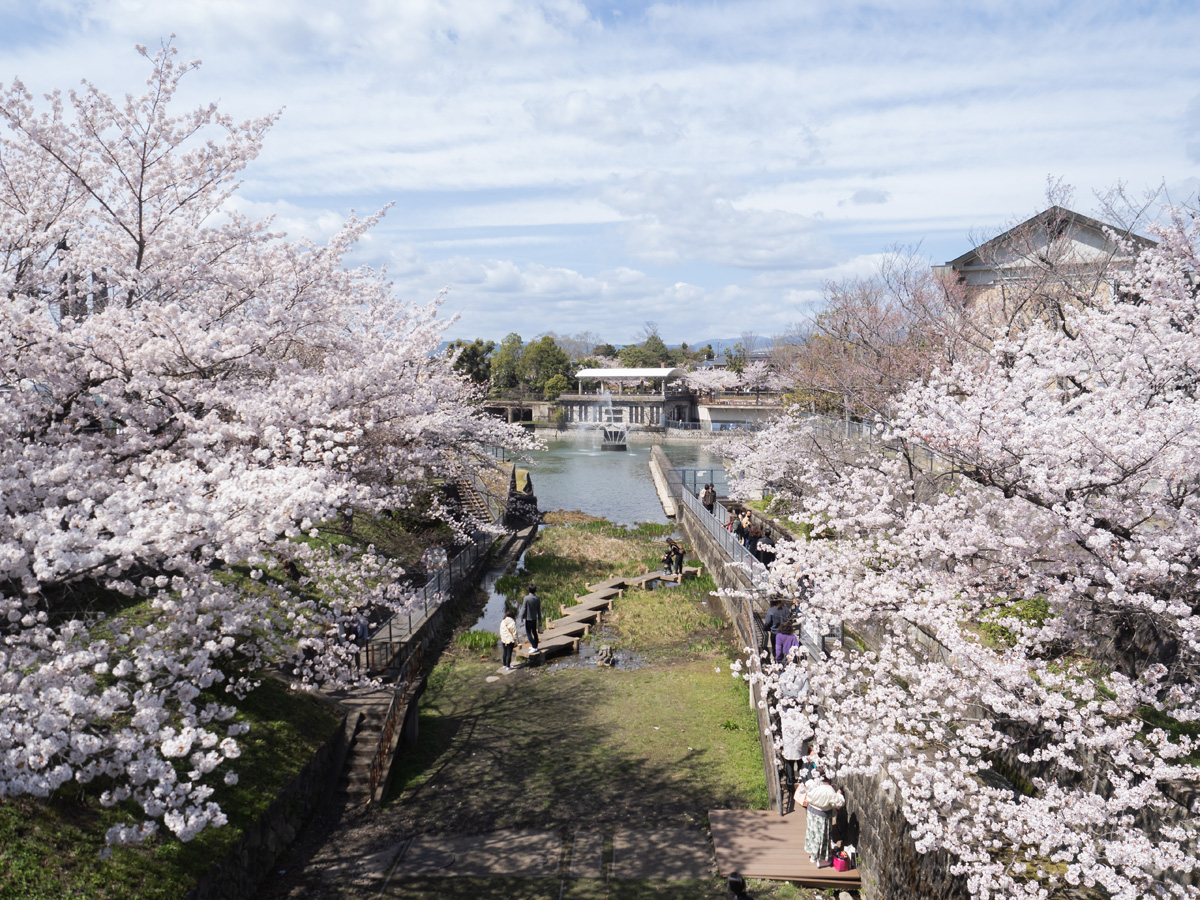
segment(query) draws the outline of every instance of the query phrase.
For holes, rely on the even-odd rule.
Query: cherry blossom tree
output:
[[[839,777],[870,776],[895,786],[918,851],[946,850],[975,897],[1067,897],[1080,889],[1113,898],[1196,897],[1199,744],[1200,603],[1200,440],[1197,374],[1200,369],[1200,225],[1195,215],[1177,209],[1133,267],[1082,298],[1053,304],[1054,316],[1028,316],[1020,328],[992,329],[985,340],[956,344],[941,364],[897,394],[892,421],[878,423],[874,439],[837,440],[819,421],[793,416],[729,449],[749,488],[762,486],[789,499],[808,540],[778,546],[771,589],[800,599],[802,576],[812,580],[803,615],[818,620],[843,619],[862,644],[806,663],[810,691],[804,700],[823,760]],[[789,671],[767,666],[762,677],[772,686]],[[918,450],[934,450],[932,465]]]
[[[154,832],[160,822],[184,841],[225,818],[211,798],[213,781],[239,753],[231,696],[250,690],[262,665],[294,655],[302,680],[353,677],[341,632],[367,603],[402,610],[406,598],[391,586],[401,571],[372,552],[352,558],[321,549],[316,525],[354,508],[377,511],[408,505],[433,480],[483,465],[485,445],[527,446],[523,433],[480,413],[476,392],[437,350],[447,322],[437,317],[440,301],[413,307],[397,300],[383,275],[343,265],[355,242],[379,217],[351,218],[326,245],[291,240],[231,210],[237,175],[257,154],[274,116],[236,123],[211,104],[179,115],[170,110],[181,79],[193,69],[168,45],[151,56],[147,91],[115,100],[90,84],[40,105],[20,81],[0,89],[0,113],[8,132],[0,141],[0,498],[0,796],[46,795],[71,782],[94,785],[105,803],[136,802],[142,814],[109,833],[110,841],[136,840]],[[268,573],[285,562],[302,573],[300,593],[281,589]],[[237,589],[221,573],[245,565],[260,590]],[[304,645],[319,652],[314,662],[296,653]]]
[[[891,415],[891,402],[911,380],[923,377],[961,340],[959,315],[964,303],[962,288],[951,280],[937,277],[922,258],[897,248],[884,256],[877,271],[868,277],[826,284],[822,311],[808,326],[793,328],[777,368],[783,382],[816,411],[845,416]]]
[[[728,390],[736,387],[738,383],[738,374],[725,369],[712,369],[689,370],[684,377],[685,384],[694,391],[711,395],[718,391]]]

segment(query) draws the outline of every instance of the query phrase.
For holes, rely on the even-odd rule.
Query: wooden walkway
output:
[[[544,659],[554,655],[577,652],[580,640],[598,625],[604,612],[611,611],[614,599],[623,596],[625,590],[637,588],[649,589],[655,581],[670,582],[679,585],[685,578],[698,577],[703,571],[703,567],[685,567],[682,575],[668,575],[658,572],[634,576],[617,576],[587,587],[589,593],[575,597],[576,604],[560,606],[561,617],[548,622],[546,629],[539,635],[539,652],[534,655],[528,642],[521,643],[515,651],[517,656],[528,660],[532,657]]]
[[[719,870],[724,877],[735,871],[746,877],[791,881],[807,887],[857,890],[862,885],[858,869],[840,872],[831,867],[819,869],[804,850],[804,841],[807,824],[806,809],[798,806],[795,811],[784,816],[769,810],[709,810],[709,822]]]

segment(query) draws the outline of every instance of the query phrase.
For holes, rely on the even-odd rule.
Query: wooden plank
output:
[[[626,588],[628,580],[622,576],[617,576],[592,585],[587,585],[589,592],[593,592],[612,589],[620,590]]]
[[[542,634],[541,640],[545,641],[562,636],[582,637],[590,631],[590,624],[582,621],[566,622],[558,620],[549,624]]]
[[[552,655],[566,651],[574,652],[578,647],[579,639],[571,636],[560,636],[539,640],[539,651],[542,656]],[[531,655],[531,647],[523,646],[514,651],[516,656],[528,659]]]
[[[592,599],[581,599],[579,603],[572,607],[565,607],[568,612],[578,609],[601,610],[599,609],[611,610],[613,603],[612,598],[597,597]]]
[[[799,806],[794,812],[782,817],[776,811],[748,810],[709,810],[709,822],[719,869],[723,876],[736,871],[747,877],[794,881],[809,887],[829,887],[857,890],[862,882],[857,868],[841,873],[831,867],[821,869],[811,862],[803,847],[807,822],[805,809]]]
[[[599,590],[593,590],[584,595],[575,595],[574,599],[578,601],[589,598],[604,597],[609,599],[623,595],[623,590],[616,588],[608,588]]]
[[[595,622],[601,617],[605,609],[584,607],[574,606],[576,607],[562,607],[563,614],[560,618],[553,620],[548,623],[548,627],[560,622]]]

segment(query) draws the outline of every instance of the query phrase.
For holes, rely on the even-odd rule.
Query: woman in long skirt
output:
[[[798,798],[798,803],[808,808],[805,850],[810,856],[810,861],[815,863],[831,858],[830,835],[833,813],[844,805],[845,799],[840,789],[834,789],[826,778],[818,777],[808,782],[806,795]]]

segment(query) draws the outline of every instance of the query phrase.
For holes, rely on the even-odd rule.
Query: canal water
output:
[[[629,525],[639,522],[667,523],[649,468],[651,443],[630,442],[626,451],[601,451],[599,431],[568,431],[552,435],[538,434],[548,446],[546,450],[531,453],[534,464],[531,470],[539,508],[544,512],[561,509],[579,511],[604,518],[616,524]],[[705,443],[689,441],[664,441],[659,445],[675,467],[721,469],[721,458],[710,451]]]
[[[651,443],[631,443],[626,451],[601,451],[598,432],[569,431],[542,438],[548,449],[530,453],[534,464],[531,471],[540,511],[577,510],[626,526],[641,522],[667,523],[671,521],[665,516],[649,469]],[[676,467],[721,469],[721,458],[708,451],[706,443],[690,442],[663,442],[659,445]],[[482,586],[490,598],[475,628],[496,632],[504,615],[505,597],[494,590],[495,582],[504,572],[496,568],[486,574]]]

